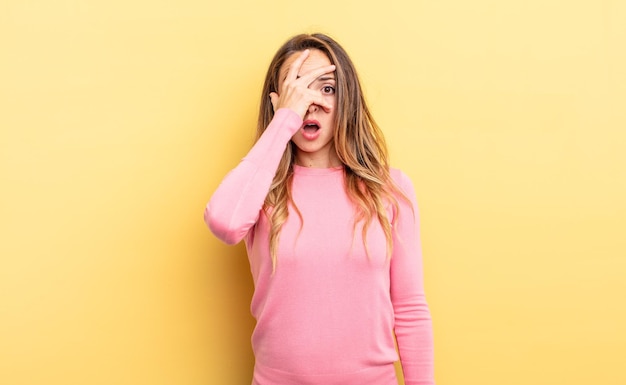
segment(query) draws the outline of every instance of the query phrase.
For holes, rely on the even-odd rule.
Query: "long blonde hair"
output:
[[[355,216],[354,229],[362,222],[362,239],[367,253],[366,235],[368,227],[375,218],[379,221],[385,235],[387,246],[387,257],[391,256],[393,243],[391,230],[392,224],[385,211],[385,203],[390,203],[395,213],[399,210],[396,195],[406,199],[390,177],[387,147],[381,130],[374,120],[367,107],[355,67],[344,49],[335,41],[327,35],[317,33],[297,35],[288,40],[276,53],[268,69],[263,87],[257,129],[257,139],[261,136],[274,116],[274,111],[268,95],[272,92],[279,92],[279,71],[286,59],[293,54],[308,49],[316,49],[326,54],[331,63],[335,65],[337,109],[333,142],[337,156],[344,166],[345,186],[348,195],[355,206]],[[292,141],[285,150],[263,206],[270,224],[269,242],[272,261],[275,270],[277,262],[277,250],[281,227],[285,222],[289,213],[288,205],[292,206],[302,221],[301,215],[292,199],[291,190],[295,152],[294,145]]]

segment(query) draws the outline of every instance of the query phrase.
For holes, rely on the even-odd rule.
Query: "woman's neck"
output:
[[[295,164],[303,167],[312,168],[331,168],[338,167],[342,166],[342,163],[334,152],[330,152],[327,154],[315,154],[305,153],[300,151],[296,154],[295,159]]]

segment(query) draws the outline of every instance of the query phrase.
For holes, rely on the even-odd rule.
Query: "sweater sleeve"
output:
[[[403,372],[406,385],[434,385],[433,347],[432,324],[429,310],[425,297],[423,285],[423,275],[421,245],[419,230],[419,215],[413,186],[408,176],[397,170],[392,170],[394,178],[399,187],[410,201],[411,205],[402,198],[398,199],[399,208],[394,228],[394,247],[391,262],[391,296],[395,317],[395,333]]]
[[[272,120],[262,135],[238,166],[229,172],[213,194],[205,208],[204,219],[209,228],[219,239],[228,244],[234,244],[239,243],[256,223],[283,154],[291,138],[302,125],[302,120],[299,115],[290,109],[284,108],[276,111]]]

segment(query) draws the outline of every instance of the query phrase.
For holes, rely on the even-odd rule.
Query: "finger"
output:
[[[331,112],[332,108],[330,104],[326,103],[324,103],[324,104],[320,106],[324,111],[328,113],[329,112]]]
[[[326,74],[331,73],[335,71],[336,67],[335,65],[329,65],[327,66],[319,67],[312,70],[300,76],[298,81],[304,83],[308,87],[312,83],[318,78]]]
[[[332,110],[335,103],[331,101],[332,97],[327,96],[323,95],[320,95],[319,98],[321,100],[320,107],[322,107],[323,108],[325,112],[329,112]]]
[[[291,65],[288,72],[285,80],[293,80],[297,79],[298,74],[302,65],[308,56],[309,56],[310,50],[307,49],[303,51]]]
[[[331,104],[327,103],[327,102],[323,100],[318,103],[314,103],[323,109],[324,111],[328,113],[329,112],[333,109],[332,108]]]
[[[312,94],[311,103],[308,105],[314,105],[318,106],[324,110],[326,112],[330,112],[332,109],[332,104],[326,100],[326,98],[318,93],[318,92],[311,90],[311,96]]]
[[[310,109],[312,105],[322,109],[323,110],[327,113],[328,113],[332,111],[332,107],[327,103],[320,101],[319,102],[315,102],[310,104],[307,108],[306,111],[312,112],[311,111]]]
[[[278,109],[277,108],[279,96],[276,92],[271,92],[269,96],[274,112]]]

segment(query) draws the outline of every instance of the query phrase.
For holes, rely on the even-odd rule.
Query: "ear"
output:
[[[275,92],[271,92],[269,95],[273,108],[274,112],[276,112],[278,103],[279,95]]]

